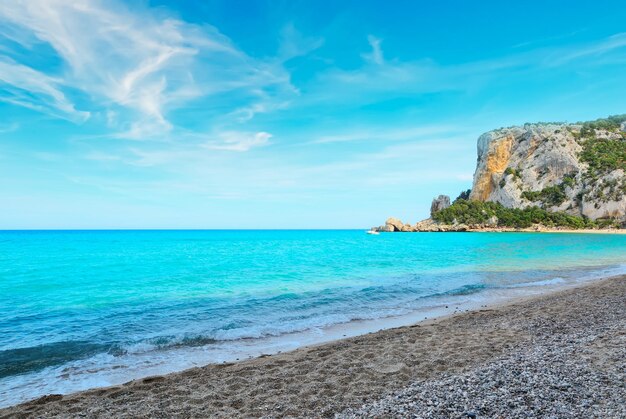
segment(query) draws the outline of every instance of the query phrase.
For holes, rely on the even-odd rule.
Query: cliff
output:
[[[499,228],[512,229],[574,228],[572,229],[626,227],[626,114],[593,121],[575,124],[557,123],[540,123],[494,130],[480,136],[477,145],[478,158],[471,191],[463,192],[451,205],[448,196],[442,195],[434,199],[431,208],[431,217],[414,225],[404,224],[399,220],[390,218],[385,225],[376,229],[383,231],[462,231]]]
[[[535,206],[551,211],[560,211],[594,220],[611,218],[626,223],[626,136],[625,115],[581,124],[527,124],[523,126],[495,130],[481,135],[478,141],[478,159],[470,199],[485,202],[497,202],[508,208],[524,208]]]

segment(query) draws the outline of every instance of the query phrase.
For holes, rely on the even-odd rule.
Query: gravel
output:
[[[626,418],[626,302],[622,299],[619,305],[609,304],[606,310],[595,310],[585,317],[579,318],[576,323],[563,325],[546,319],[532,322],[526,326],[536,334],[531,344],[514,350],[492,361],[461,374],[447,374],[436,380],[416,382],[377,401],[368,402],[360,408],[344,410],[337,418],[393,417],[416,418]]]

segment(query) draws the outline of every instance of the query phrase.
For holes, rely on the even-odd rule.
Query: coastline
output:
[[[400,231],[388,232],[391,233],[438,233],[442,232],[457,233],[543,233],[580,234],[615,234],[617,235],[626,234],[626,229],[581,229],[577,230],[573,229],[522,229],[498,228],[469,228],[461,230],[457,230],[451,227],[443,230],[429,230],[407,231]]]
[[[506,233],[510,232],[539,233],[564,233],[587,234],[626,234],[626,228],[613,227],[583,228],[577,229],[564,226],[549,227],[542,224],[535,224],[525,228],[498,226],[497,218],[495,217],[487,223],[471,224],[456,223],[450,224],[443,223],[436,221],[431,217],[418,222],[414,224],[406,224],[394,217],[391,217],[386,220],[385,225],[377,227],[373,227],[369,230],[374,232],[395,233],[414,233],[437,232],[499,232]]]
[[[626,234],[626,229],[554,229],[545,228],[541,229],[522,229],[500,228],[483,228],[479,229],[469,229],[464,232],[482,233],[480,232],[491,233],[495,232],[502,233],[550,233],[573,234]]]
[[[175,373],[132,381],[123,385],[90,390],[65,396],[48,396],[9,408],[0,410],[0,417],[30,415],[42,417],[65,416],[82,413],[97,417],[146,415],[199,416],[209,413],[219,416],[258,416],[271,415],[316,416],[329,415],[373,401],[416,382],[426,382],[437,379],[446,374],[458,374],[497,359],[519,348],[530,347],[539,337],[541,330],[532,325],[538,322],[546,322],[567,329],[579,327],[581,318],[596,319],[612,311],[624,311],[623,300],[626,295],[626,275],[575,285],[569,288],[532,297],[521,297],[514,300],[407,326],[399,327],[294,350],[290,352],[233,363],[206,366]]]

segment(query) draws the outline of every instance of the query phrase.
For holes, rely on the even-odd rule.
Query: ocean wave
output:
[[[387,279],[383,285],[355,287],[337,287],[302,293],[289,292],[265,298],[252,298],[247,301],[241,300],[234,307],[222,306],[223,310],[204,318],[200,323],[196,322],[198,330],[147,337],[137,333],[132,339],[120,339],[121,336],[99,336],[109,342],[77,340],[50,343],[37,346],[0,351],[0,378],[32,372],[101,354],[120,357],[212,345],[227,342],[275,337],[311,330],[321,330],[335,325],[358,321],[374,320],[406,315],[421,307],[429,306],[429,301],[443,297],[450,298],[468,296],[496,289],[550,286],[564,284],[574,278],[589,279],[626,273],[626,265],[622,264],[608,267],[552,271],[541,271],[484,273],[474,272],[469,276],[463,273],[439,275],[420,275],[411,274],[410,278],[401,276]],[[184,315],[190,319],[207,312],[207,307],[196,300],[189,303],[195,310]],[[177,316],[181,307],[177,305],[164,322],[171,330],[175,325]],[[436,289],[456,282],[458,286],[442,291]],[[462,280],[479,281],[488,277],[490,282],[458,283]],[[426,282],[437,286],[424,287]]]
[[[51,366],[60,365],[73,361],[90,357],[96,354],[109,351],[112,345],[101,344],[84,341],[66,341],[64,342],[57,342],[31,347],[4,350],[0,351],[0,378],[26,373],[43,369]]]
[[[492,288],[493,287],[483,283],[476,284],[469,284],[458,287],[448,291],[435,293],[427,297],[448,296],[458,296],[469,295],[481,292],[488,288]]]
[[[122,355],[144,353],[159,350],[171,349],[183,347],[198,347],[213,344],[218,342],[218,340],[211,336],[198,335],[190,336],[186,335],[178,336],[162,336],[133,343],[124,345],[116,345],[116,352],[110,351],[108,352],[117,356]]]
[[[565,283],[566,279],[562,277],[556,277],[552,278],[538,281],[525,282],[507,285],[504,287],[511,288],[533,287],[536,286],[545,286],[561,284]]]

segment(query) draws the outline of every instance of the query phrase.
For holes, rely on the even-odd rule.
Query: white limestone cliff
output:
[[[590,170],[589,166],[581,156],[587,138],[581,135],[582,125],[558,124],[527,124],[522,127],[515,127],[496,130],[483,134],[478,140],[478,158],[470,200],[498,202],[509,208],[521,208],[536,205],[551,211],[564,211],[573,215],[582,215],[592,219],[611,218],[626,222],[626,177],[622,169],[606,170]],[[591,134],[595,140],[626,141],[623,123],[621,129],[609,130],[596,129]]]

